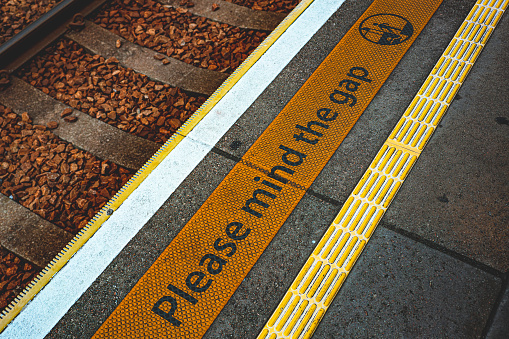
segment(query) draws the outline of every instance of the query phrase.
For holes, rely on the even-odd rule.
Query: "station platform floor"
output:
[[[442,120],[364,249],[314,333],[313,338],[509,338],[509,151],[509,18],[504,14]],[[135,214],[145,215],[142,224],[108,262],[99,265],[97,257],[75,255],[74,269],[64,274],[75,279],[68,284],[78,284],[93,265],[104,266],[79,294],[70,296],[63,290],[46,298],[70,298],[63,310],[44,299],[45,288],[2,333],[0,338],[91,338],[236,165],[243,162],[245,154],[371,4],[369,0],[347,1],[334,7],[333,1],[316,0],[302,13],[326,16],[309,38],[298,32],[280,38],[282,48],[300,37],[304,40],[274,78],[268,80],[252,103],[237,113],[238,117],[213,144],[207,134],[186,136],[190,148],[173,150],[182,157],[195,151],[203,155],[171,192],[157,180],[134,202],[125,206]],[[260,333],[309,257],[420,88],[474,5],[472,0],[444,0],[331,158],[303,196],[262,254],[206,331],[203,338],[256,338]],[[99,257],[110,250],[116,241],[108,239],[89,249]],[[234,103],[252,88],[247,80],[244,88],[230,90]],[[121,233],[135,221],[119,218],[114,232]],[[156,338],[156,334],[139,326],[139,338]],[[159,196],[159,205],[151,201],[147,191]],[[49,313],[59,314],[53,319],[34,319]],[[262,66],[252,77],[263,78],[265,70]],[[173,173],[165,173],[160,180],[173,180]],[[222,124],[221,111],[211,111]],[[331,13],[316,7],[322,1]],[[141,210],[151,204],[153,212]],[[122,205],[112,216],[123,213]],[[201,244],[188,251],[200,251]],[[50,283],[59,280],[60,271]],[[153,180],[151,172],[144,181]],[[172,160],[178,168],[181,160]],[[163,278],[160,284],[169,285]]]

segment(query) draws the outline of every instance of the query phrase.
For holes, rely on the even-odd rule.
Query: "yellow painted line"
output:
[[[184,124],[161,147],[107,203],[69,243],[34,279],[6,308],[0,315],[0,333],[19,314],[25,305],[37,295],[51,279],[106,221],[109,217],[147,177],[212,109],[226,94],[277,40],[304,11],[314,0],[303,0],[249,56]]]
[[[203,335],[255,263],[357,120],[438,7],[441,0],[412,0],[403,2],[395,0],[375,0],[303,86],[178,234],[95,334],[93,338],[197,338]],[[291,300],[280,307],[281,312],[275,325],[282,333],[301,329],[296,314],[306,318],[309,314],[301,302],[302,297],[290,296]],[[331,251],[345,262],[350,254],[356,255],[365,242],[353,235],[345,245],[345,252]],[[310,295],[322,296],[327,305],[333,300],[317,285],[316,280],[306,276],[301,280]],[[319,266],[314,262],[310,270],[323,273],[323,268],[335,272],[333,267]],[[323,313],[319,310],[310,318],[310,322],[318,322]],[[317,279],[329,281],[328,274],[318,274]],[[376,189],[384,192],[388,188],[382,183]],[[344,279],[344,274],[336,274],[335,280]]]
[[[376,227],[446,111],[471,67],[506,8],[509,1],[498,1],[498,7],[493,7],[493,2],[478,1],[431,73],[374,159],[363,177],[350,196],[285,295],[284,299],[258,337],[259,339],[274,338],[308,338],[312,336],[321,318],[338,292]],[[475,44],[478,53],[458,53],[463,43]],[[290,324],[282,320],[290,317],[299,318]],[[311,288],[308,282],[314,280],[319,282]],[[292,309],[286,308],[282,304],[294,305]],[[474,32],[483,32],[484,36],[480,37]],[[454,64],[457,68],[445,69]],[[442,93],[434,94],[439,88]],[[465,58],[456,58],[461,54]],[[474,22],[475,17],[480,21]],[[482,15],[487,12],[491,15]]]

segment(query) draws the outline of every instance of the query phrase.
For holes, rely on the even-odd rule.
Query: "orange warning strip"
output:
[[[95,334],[93,338],[199,338],[203,335],[245,277],[357,120],[438,7],[442,0],[412,0],[404,2],[375,0],[260,137],[154,263]]]

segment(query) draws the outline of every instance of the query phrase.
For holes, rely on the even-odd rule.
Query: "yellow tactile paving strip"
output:
[[[311,255],[260,334],[258,339],[293,338],[310,338],[342,285],[388,207],[437,126],[509,3],[509,0],[483,0],[477,2],[430,74],[414,99],[382,147],[364,175]]]
[[[95,334],[94,338],[131,338],[140,337],[163,338],[196,338],[202,336],[237,288],[336,149],[440,4],[440,0],[385,1],[375,0],[257,141],[217,188]]]

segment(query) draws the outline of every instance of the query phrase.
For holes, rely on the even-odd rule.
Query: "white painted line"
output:
[[[79,298],[152,216],[228,130],[316,32],[342,4],[345,0],[315,0],[303,13],[215,106],[207,115],[148,176],[87,242],[34,298],[0,335],[0,338],[43,338],[65,314],[74,303]]]

